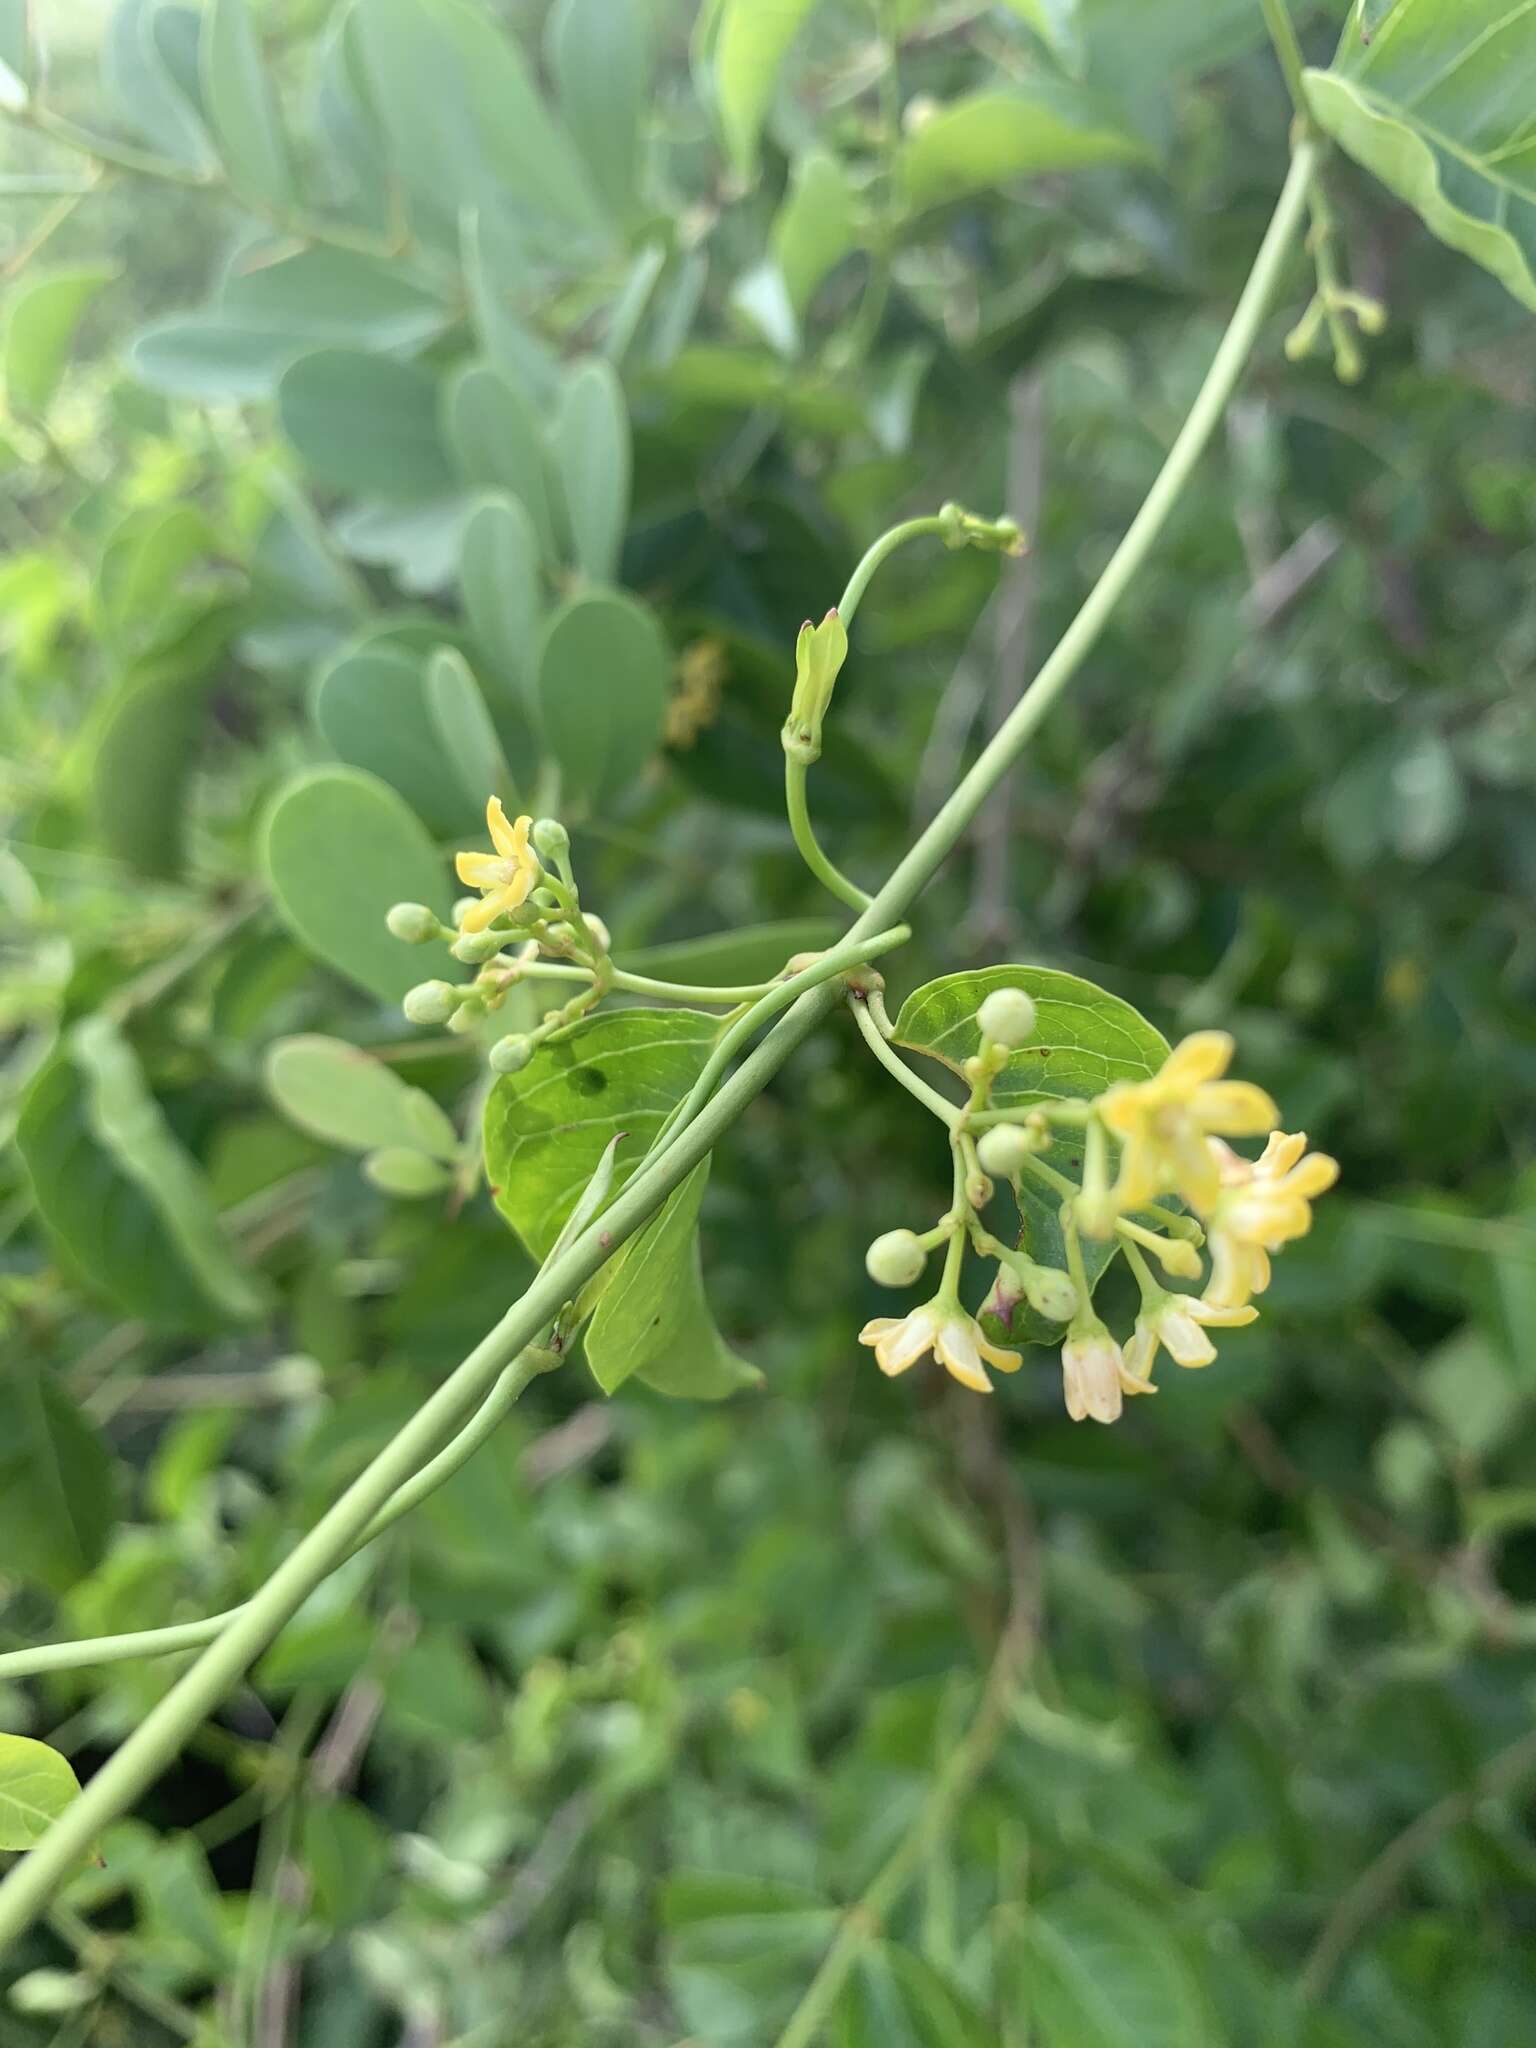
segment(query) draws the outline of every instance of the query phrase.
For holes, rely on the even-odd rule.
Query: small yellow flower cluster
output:
[[[487,804],[487,826],[495,851],[493,855],[472,851],[459,851],[455,863],[458,879],[467,887],[482,891],[482,901],[465,909],[459,920],[460,931],[475,933],[487,929],[496,918],[520,908],[541,877],[541,865],[530,844],[532,817],[524,815],[509,824],[500,800],[493,796]]]

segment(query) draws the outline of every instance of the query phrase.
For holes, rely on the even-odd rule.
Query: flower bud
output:
[[[973,1171],[967,1175],[964,1188],[965,1198],[971,1209],[980,1212],[991,1201],[995,1191],[993,1181],[982,1171]]]
[[[896,1229],[880,1236],[869,1245],[866,1254],[866,1268],[871,1278],[881,1285],[894,1288],[914,1285],[921,1276],[927,1263],[927,1255],[915,1233],[908,1229]]]
[[[506,937],[505,933],[487,929],[476,932],[461,932],[450,947],[450,951],[455,959],[470,964],[481,964],[493,958],[501,949]]]
[[[461,1000],[461,992],[443,979],[435,979],[418,984],[407,992],[402,1002],[402,1011],[409,1022],[425,1026],[445,1024],[456,1014]]]
[[[558,819],[546,817],[538,820],[532,827],[531,838],[534,847],[543,860],[558,861],[568,855],[570,844],[569,832]]]
[[[514,1074],[527,1066],[536,1048],[533,1039],[526,1034],[512,1034],[503,1037],[493,1045],[488,1056],[490,1068],[498,1074]]]
[[[1022,1171],[1026,1160],[1041,1149],[1038,1133],[1019,1124],[1000,1124],[985,1131],[978,1140],[977,1151],[980,1162],[987,1172],[999,1178],[1013,1180]]]
[[[992,991],[979,1006],[976,1019],[983,1038],[1011,1048],[1021,1046],[1034,1034],[1037,1023],[1036,1005],[1026,991],[1015,987],[1004,987]]]
[[[611,933],[603,919],[595,913],[583,912],[583,922],[596,944],[599,951],[605,954],[611,949]]]
[[[424,904],[412,902],[398,902],[389,909],[386,916],[386,926],[392,936],[403,943],[412,944],[427,943],[443,935],[444,929],[436,915]]]
[[[1021,1275],[1023,1291],[1031,1306],[1049,1321],[1068,1322],[1078,1309],[1077,1291],[1069,1275],[1059,1269],[1031,1263],[1024,1268]]]
[[[456,1035],[467,1036],[475,1032],[481,1019],[487,1014],[486,1004],[478,996],[468,995],[447,1020],[447,1029]]]

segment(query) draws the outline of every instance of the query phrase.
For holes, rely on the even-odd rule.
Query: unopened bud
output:
[[[978,1159],[987,1172],[999,1178],[1013,1180],[1021,1173],[1028,1158],[1042,1149],[1039,1134],[1033,1129],[1016,1124],[999,1124],[982,1133],[977,1145]]]
[[[871,1278],[881,1285],[894,1288],[914,1285],[921,1276],[927,1263],[927,1255],[915,1233],[908,1229],[896,1229],[880,1236],[869,1245],[866,1254],[866,1268]]]
[[[480,997],[472,995],[464,1000],[447,1020],[447,1029],[456,1035],[469,1036],[477,1029],[480,1020],[486,1013],[486,1005]]]
[[[536,820],[531,831],[532,844],[540,856],[546,860],[557,861],[564,858],[569,852],[570,840],[568,831],[559,820],[547,817]]]
[[[507,934],[488,929],[478,931],[461,931],[450,948],[453,957],[468,964],[482,964],[499,954]]]
[[[993,1182],[984,1172],[972,1171],[967,1177],[964,1189],[966,1201],[973,1210],[980,1211],[990,1202],[995,1191]]]
[[[1024,1268],[1021,1276],[1024,1293],[1030,1304],[1038,1313],[1049,1320],[1065,1322],[1071,1319],[1078,1307],[1077,1290],[1069,1275],[1059,1269],[1031,1263]]]
[[[445,981],[438,979],[424,982],[410,989],[402,1000],[402,1010],[408,1021],[423,1026],[446,1024],[456,1015],[461,999],[460,991]]]
[[[406,944],[423,944],[438,938],[444,934],[444,928],[434,913],[424,904],[412,902],[398,902],[389,909],[386,916],[386,926],[393,937]]]
[[[1015,987],[1004,987],[992,991],[980,1004],[977,1014],[977,1022],[983,1038],[1011,1048],[1020,1046],[1033,1036],[1037,1025],[1036,1005],[1025,990]]]
[[[603,919],[594,913],[583,912],[583,922],[595,941],[600,952],[605,954],[611,949],[611,935],[609,929]]]
[[[495,1073],[508,1075],[519,1072],[529,1064],[535,1050],[535,1042],[527,1034],[512,1034],[503,1037],[493,1045],[488,1056],[489,1065]]]

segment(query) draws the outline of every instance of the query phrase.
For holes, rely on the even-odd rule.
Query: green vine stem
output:
[[[839,900],[856,911],[868,908],[872,898],[836,867],[819,845],[809,814],[807,788],[808,764],[786,755],[785,774],[785,795],[787,815],[795,845],[812,874]]]
[[[196,1661],[155,1705],[32,1850],[0,1881],[0,1943],[9,1943],[25,1930],[104,1829],[125,1812],[172,1760],[190,1733],[232,1688],[317,1585],[335,1568],[387,1501],[426,1464],[579,1289],[702,1159],[839,1001],[838,985],[828,980],[804,993],[658,1158],[635,1175],[607,1211],[537,1275],[524,1295],[353,1482]],[[1303,216],[1316,150],[1305,137],[1299,141],[1270,225],[1205,380],[1146,499],[1073,621],[1003,725],[860,916],[848,937],[861,940],[897,922],[965,832],[981,802],[1001,778],[1090,651],[1175,505],[1224,410],[1259,331]]]

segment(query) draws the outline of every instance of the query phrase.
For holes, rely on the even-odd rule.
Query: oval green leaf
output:
[[[5,329],[3,365],[7,399],[13,411],[36,414],[45,412],[62,376],[76,328],[91,300],[117,273],[110,267],[97,265],[74,268],[47,275],[31,274],[11,300]]]
[[[276,395],[281,426],[311,476],[337,489],[397,500],[447,495],[455,482],[438,431],[438,390],[436,378],[414,366],[354,349],[330,348],[299,357],[282,375]]]
[[[349,646],[315,681],[312,700],[314,721],[340,760],[380,778],[398,792],[432,831],[447,837],[471,821],[485,804],[467,795],[455,767],[443,749],[428,705],[426,665],[414,650],[376,637]]]
[[[476,814],[483,814],[488,796],[499,795],[507,806],[518,807],[513,780],[493,721],[476,679],[462,655],[454,648],[439,648],[431,657],[426,671],[425,688],[429,720],[442,754],[452,768],[467,803]]]
[[[603,583],[615,577],[629,506],[631,475],[630,425],[623,392],[612,366],[600,357],[582,364],[567,380],[561,392],[552,438],[567,523],[577,563],[591,580]]]
[[[359,1152],[402,1146],[447,1162],[455,1159],[458,1141],[452,1122],[431,1096],[403,1081],[390,1067],[356,1046],[318,1034],[304,1034],[277,1040],[269,1049],[263,1066],[266,1085],[278,1107],[295,1125],[328,1143]]]
[[[564,121],[608,207],[618,215],[634,210],[641,120],[649,96],[652,68],[650,27],[644,7],[612,5],[612,0],[559,0],[547,22],[546,47]]]
[[[265,821],[261,856],[281,918],[302,945],[375,996],[394,1003],[425,976],[419,951],[393,939],[383,923],[390,906],[398,901],[422,901],[446,921],[451,903],[444,863],[418,817],[386,783],[356,769],[319,768],[300,775],[278,795]]]
[[[61,1595],[101,1564],[116,1521],[119,1489],[117,1467],[101,1435],[49,1375],[35,1363],[18,1362],[0,1380],[0,1544],[8,1574],[36,1582]]]
[[[232,186],[264,209],[280,211],[293,205],[296,195],[287,141],[246,0],[214,0],[203,18],[200,51],[202,85],[207,114]]]
[[[460,371],[447,388],[445,400],[447,438],[464,481],[505,491],[525,509],[537,535],[543,558],[552,564],[556,558],[555,532],[545,454],[536,418],[511,378],[492,366],[477,363]]]
[[[24,1851],[35,1845],[80,1791],[80,1786],[70,1762],[58,1751],[39,1741],[19,1735],[0,1733],[0,1851]]]
[[[464,529],[459,566],[460,592],[471,630],[498,675],[515,688],[523,709],[534,711],[535,642],[540,616],[539,542],[526,506],[514,497],[488,496],[474,511]]]
[[[671,660],[659,625],[653,614],[628,596],[597,594],[573,598],[549,619],[538,653],[537,689],[542,731],[562,770],[567,795],[591,803],[615,794],[631,782],[659,746],[671,677]]]
[[[897,164],[907,208],[914,214],[979,191],[992,190],[1018,179],[1145,157],[1145,144],[1111,122],[1099,109],[1062,82],[1040,79],[1021,90],[979,92],[938,109],[912,131],[902,144]]]

